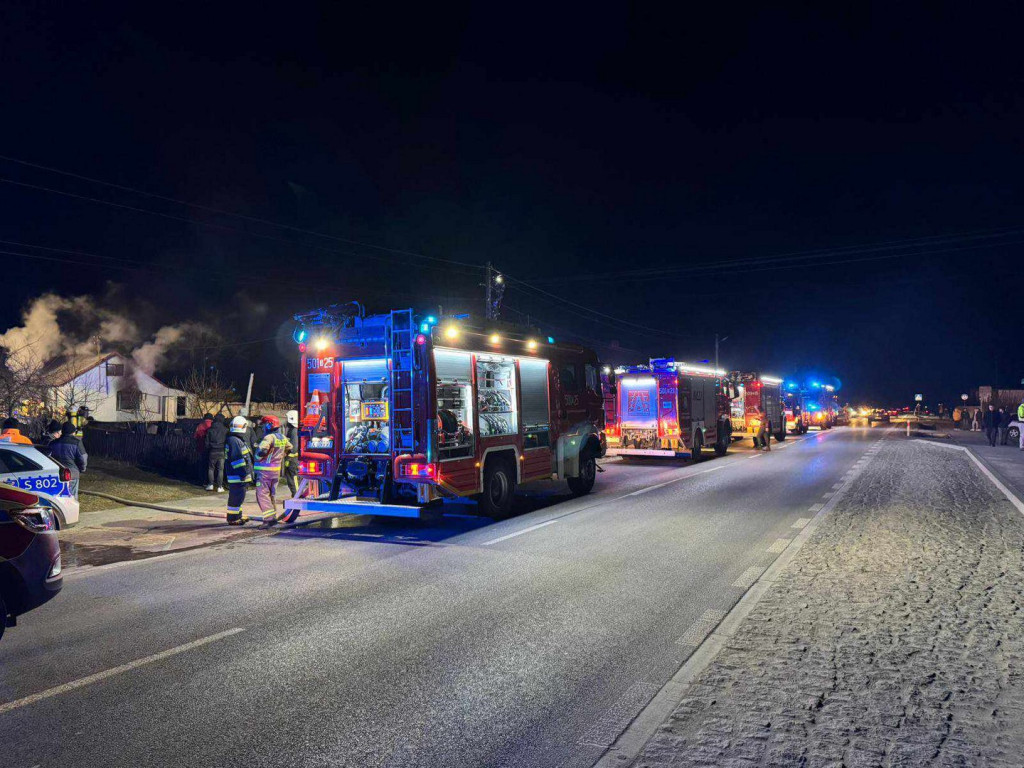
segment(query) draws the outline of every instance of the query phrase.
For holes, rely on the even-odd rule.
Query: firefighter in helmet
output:
[[[291,445],[283,469],[283,475],[292,496],[295,496],[297,489],[297,478],[299,461],[298,410],[289,410],[286,414],[286,425],[283,429],[284,436]]]
[[[247,487],[252,480],[252,470],[253,466],[252,455],[246,440],[247,420],[242,416],[236,416],[231,421],[229,434],[225,442],[225,472],[229,488],[227,503],[227,523],[233,525],[243,525],[249,520],[241,514],[241,507],[244,501]]]
[[[265,525],[273,525],[280,521],[276,513],[276,493],[285,461],[292,449],[291,443],[281,432],[279,419],[273,415],[263,416],[260,422],[264,430],[264,436],[255,449],[256,461],[254,467],[258,475],[256,497]]]

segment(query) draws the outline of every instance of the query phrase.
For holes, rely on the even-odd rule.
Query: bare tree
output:
[[[192,367],[184,377],[175,380],[174,387],[187,393],[187,414],[189,418],[199,418],[206,413],[211,413],[215,414],[223,409],[227,403],[232,401],[235,396],[233,385],[222,383],[219,372],[216,368]]]

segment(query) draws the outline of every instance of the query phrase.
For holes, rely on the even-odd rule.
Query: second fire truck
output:
[[[574,494],[587,494],[596,482],[596,461],[605,451],[603,400],[599,363],[594,352],[576,345],[559,343],[532,330],[494,323],[478,328],[456,318],[442,320],[405,309],[367,316],[359,303],[333,306],[298,315],[295,335],[301,354],[300,478],[304,497],[285,502],[294,515],[305,511],[414,517],[447,498],[476,498],[482,513],[499,518],[509,513],[517,485],[537,480],[564,479]]]
[[[759,408],[763,408],[769,421],[769,430],[776,440],[783,441],[786,437],[786,419],[781,388],[782,380],[776,377],[754,372],[745,372],[735,371],[728,375],[735,389],[735,395],[732,401],[732,422],[734,436],[755,436],[760,428]]]
[[[718,455],[726,454],[731,438],[730,406],[731,385],[724,377],[724,372],[667,359],[654,359],[647,365],[623,367],[615,369],[613,394],[606,399],[606,415],[610,420],[608,427],[608,453],[613,455],[689,457],[698,462],[705,448],[713,448]]]

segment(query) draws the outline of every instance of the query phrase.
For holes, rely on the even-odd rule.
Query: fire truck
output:
[[[653,359],[646,365],[620,367],[615,370],[613,396],[606,399],[606,416],[614,420],[608,424],[609,455],[678,457],[687,455],[695,462],[701,459],[704,448],[714,448],[717,455],[725,455],[731,440],[730,384],[724,377],[725,372],[668,359]]]
[[[734,396],[731,402],[731,419],[734,436],[741,438],[746,435],[755,435],[760,427],[759,408],[764,408],[769,421],[769,430],[776,440],[783,441],[786,437],[786,420],[781,388],[782,379],[756,372],[733,371],[728,376],[734,388]]]
[[[784,405],[784,412],[787,432],[799,435],[807,432],[809,425],[809,415],[804,409],[803,393],[795,389],[795,384],[792,388],[787,388],[783,395]]]
[[[295,339],[301,352],[300,495],[285,503],[292,519],[303,512],[316,512],[416,517],[447,499],[475,498],[482,513],[498,518],[510,512],[516,487],[529,481],[562,479],[577,496],[588,493],[596,482],[596,461],[606,450],[600,369],[596,353],[577,345],[558,343],[529,329],[496,323],[473,328],[465,317],[441,320],[405,309],[369,316],[357,302],[296,315]]]

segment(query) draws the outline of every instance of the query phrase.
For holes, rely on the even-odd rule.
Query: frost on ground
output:
[[[918,442],[890,439],[744,622],[736,634],[646,746],[634,766],[1024,766],[1024,519],[962,453]]]

